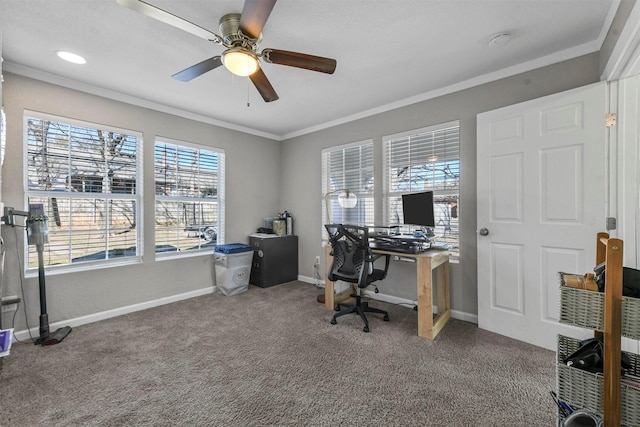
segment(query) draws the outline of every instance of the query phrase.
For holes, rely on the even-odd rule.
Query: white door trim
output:
[[[628,18],[601,76],[601,80],[610,81],[617,80],[640,73],[640,2],[636,2]]]
[[[615,188],[616,194],[611,198],[610,216],[616,217],[618,226],[616,230],[611,230],[610,234],[623,240],[625,244],[623,262],[626,267],[639,268],[640,264],[640,256],[638,247],[640,240],[640,231],[637,226],[640,222],[640,212],[638,208],[640,201],[640,192],[638,181],[640,149],[638,143],[640,136],[640,123],[638,119],[640,112],[640,77],[634,76],[610,83],[610,111],[617,113],[618,118],[616,126],[609,129],[610,149],[610,167],[612,171],[611,178],[612,182],[611,189]]]

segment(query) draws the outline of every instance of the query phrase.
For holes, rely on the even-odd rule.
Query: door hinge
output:
[[[605,121],[606,127],[611,127],[616,125],[617,123],[617,114],[615,113],[607,113],[606,116]]]
[[[607,217],[606,220],[606,230],[615,230],[617,226],[617,222],[615,217]]]

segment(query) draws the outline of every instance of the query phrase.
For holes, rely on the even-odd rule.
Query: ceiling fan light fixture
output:
[[[222,61],[225,67],[231,72],[236,75],[244,77],[253,74],[258,70],[259,66],[258,58],[251,52],[243,48],[235,47],[236,48],[231,48],[225,51],[222,56]]]

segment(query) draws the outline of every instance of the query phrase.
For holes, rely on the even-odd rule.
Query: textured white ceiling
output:
[[[446,88],[458,88],[600,50],[619,0],[278,0],[264,29],[261,49],[269,47],[335,58],[338,63],[335,74],[329,75],[262,62],[262,67],[280,97],[278,101],[265,103],[247,78],[236,77],[221,67],[186,83],[175,81],[171,75],[200,61],[222,53],[222,47],[118,5],[114,0],[0,0],[0,27],[2,31],[4,69],[14,72],[168,111],[277,139],[285,138],[427,97]],[[147,0],[152,4],[217,33],[219,19],[223,14],[242,11],[243,0],[173,0]],[[54,55],[60,48],[86,56],[87,64],[80,66],[65,63]],[[510,31],[512,40],[500,48],[490,48],[487,43],[493,34]]]

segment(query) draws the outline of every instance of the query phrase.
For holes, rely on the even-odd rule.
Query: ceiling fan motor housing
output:
[[[241,47],[256,52],[258,45],[262,38],[262,33],[258,39],[253,39],[243,34],[240,28],[240,24],[241,14],[237,13],[231,13],[223,16],[219,22],[219,30],[225,44],[231,46]]]

